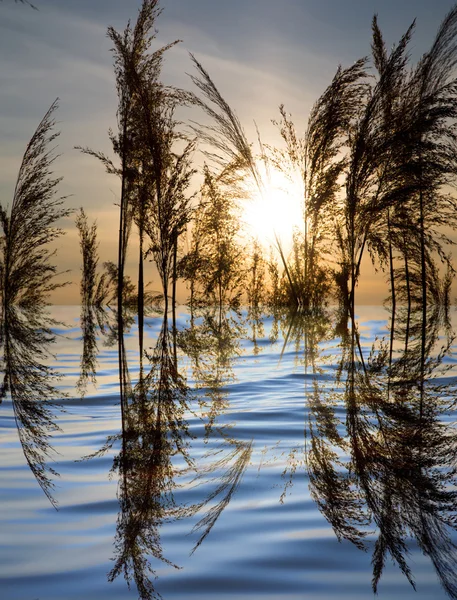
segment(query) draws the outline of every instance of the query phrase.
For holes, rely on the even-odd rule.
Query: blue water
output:
[[[144,494],[144,514],[129,513],[127,525],[135,531],[119,536],[122,513],[119,472],[112,467],[122,448],[118,351],[97,328],[96,384],[89,382],[83,398],[77,388],[82,347],[78,307],[53,307],[52,316],[62,324],[53,326],[59,336],[43,360],[59,373],[60,408],[52,408],[53,419],[60,429],[50,432],[48,465],[59,474],[51,474],[56,511],[36,479],[21,445],[10,392],[0,406],[1,461],[0,466],[0,597],[5,600],[123,600],[140,597],[133,567],[126,570],[132,578],[129,589],[123,571],[110,582],[107,577],[119,555],[115,544],[139,535],[149,536],[149,548],[155,548],[155,557],[137,547],[136,560],[150,562],[149,587],[142,597],[195,600],[208,599],[373,599],[373,550],[380,531],[359,480],[348,466],[354,456],[344,398],[347,365],[338,379],[343,343],[330,310],[326,325],[290,327],[290,321],[263,314],[253,342],[253,324],[246,313],[225,315],[228,325],[219,341],[201,316],[193,323],[201,344],[192,353],[182,340],[191,327],[190,316],[184,309],[178,313],[178,366],[189,390],[183,418],[187,425],[184,455],[172,442],[163,466],[148,474],[148,456],[138,456],[140,446],[147,453],[150,426],[132,442],[138,446],[131,454],[137,462],[130,470],[130,495]],[[457,578],[451,546],[437,539],[439,530],[431,528],[438,548],[438,569],[404,520],[404,556],[410,568],[416,591],[388,552],[378,588],[378,598],[428,599],[448,597],[442,583]],[[346,477],[346,490],[365,517],[356,526],[366,547],[361,549],[336,531],[335,523],[349,520],[342,501],[335,502],[333,527],[310,477],[322,475],[323,465],[313,459],[313,439],[334,468],[333,477]],[[457,369],[454,343],[451,338],[443,360],[427,373],[427,383],[436,377],[426,402],[434,407],[440,433],[443,429],[452,449],[456,446],[453,407]],[[376,480],[377,466],[367,469],[370,484],[384,499],[385,487],[399,484],[392,511],[403,512],[396,499],[401,492],[403,474],[392,474],[396,450],[403,434],[394,430],[398,419],[382,420],[371,405],[364,416],[371,429],[364,439],[389,449],[388,481]],[[361,354],[368,363],[381,352],[383,341],[389,343],[389,315],[382,307],[360,307],[357,315]],[[130,376],[133,386],[139,377],[137,324],[133,323],[124,336]],[[146,318],[144,349],[152,353],[163,322],[160,316]],[[447,337],[441,328],[428,355],[437,357]],[[438,471],[450,472],[455,458],[441,456]],[[109,436],[118,436],[105,454],[80,460],[100,451]],[[453,516],[451,503],[435,510],[439,518]],[[327,489],[327,502],[342,493],[343,485]],[[387,394],[381,370],[371,376]],[[147,503],[154,494],[164,501],[161,509]],[[401,338],[392,353],[397,360],[403,349]],[[452,540],[456,537],[448,525],[442,525]],[[443,486],[452,491],[452,477]],[[447,575],[438,574],[443,562]],[[431,454],[424,441],[424,456]]]

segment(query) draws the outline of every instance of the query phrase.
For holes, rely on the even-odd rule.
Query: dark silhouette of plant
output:
[[[105,262],[101,273],[96,272],[99,261],[97,235],[97,225],[95,221],[90,227],[85,211],[81,208],[76,220],[76,225],[80,235],[80,247],[83,260],[82,274],[80,287],[81,297],[81,310],[80,323],[83,341],[83,350],[81,355],[80,374],[77,384],[78,392],[84,397],[88,382],[96,383],[96,373],[98,346],[97,341],[97,330],[103,334],[108,330],[110,335],[117,337],[118,328],[114,327],[114,321],[119,321],[116,315],[108,314],[107,307],[117,302],[118,282],[117,266],[110,262]],[[125,310],[131,311],[136,309],[138,301],[134,286],[129,277],[125,275],[123,287],[123,299],[122,304]],[[124,329],[131,324],[132,319],[124,313],[122,321]],[[152,304],[152,296],[148,293],[145,299],[147,307]]]
[[[64,285],[53,281],[58,269],[50,262],[55,253],[48,249],[48,245],[59,237],[63,232],[56,224],[58,220],[71,214],[71,210],[63,206],[65,198],[58,196],[57,187],[61,179],[53,177],[52,168],[56,155],[50,146],[59,134],[52,132],[55,124],[53,114],[57,107],[56,100],[44,117],[28,145],[21,164],[10,210],[0,207],[0,218],[4,236],[2,244],[1,277],[3,311],[12,304],[40,304],[45,301],[50,292]]]
[[[101,298],[101,290],[104,286],[97,275],[98,255],[97,230],[97,226],[95,222],[89,228],[87,217],[82,207],[76,219],[76,226],[79,232],[80,240],[80,248],[82,255],[83,261],[81,283],[80,289],[81,293],[81,301],[83,305],[87,305],[100,304]]]
[[[258,190],[261,195],[265,194],[265,183],[259,170],[256,159],[239,120],[235,113],[224,99],[208,73],[191,53],[191,57],[199,76],[191,76],[191,80],[203,95],[203,99],[193,93],[187,95],[188,102],[201,108],[214,123],[210,125],[204,125],[194,124],[192,128],[200,142],[208,146],[204,153],[211,163],[216,166],[218,172],[215,178],[224,189],[225,193],[240,199],[249,195],[253,188]],[[280,239],[275,234],[275,242],[295,300],[298,304],[298,296],[288,271],[288,267]]]
[[[269,278],[269,294],[268,303],[270,307],[277,307],[282,304],[281,283],[281,279],[278,264],[273,252],[273,248],[270,248],[270,256],[267,265],[268,272]]]
[[[83,259],[82,275],[80,288],[81,294],[81,301],[83,306],[92,306],[98,310],[116,303],[118,286],[118,273],[117,266],[111,261],[103,262],[103,269],[100,274],[97,269],[99,261],[97,235],[97,226],[95,222],[89,227],[87,217],[82,207],[76,219],[76,225],[80,235],[80,247]],[[122,305],[130,310],[135,309],[138,303],[138,298],[135,287],[130,277],[124,275],[123,294]],[[143,291],[143,307],[150,309],[158,302],[157,294],[149,291]]]
[[[239,177],[238,173],[251,175],[260,187],[261,179],[254,156],[239,119],[220,93],[208,73],[195,57],[191,54],[191,58],[197,70],[198,76],[191,75],[191,80],[202,94],[204,99],[192,93],[188,96],[189,101],[202,109],[212,120],[213,124],[205,126],[199,125],[194,125],[193,130],[201,142],[209,146],[205,153],[209,160],[221,168],[220,181],[235,183]]]
[[[263,251],[261,246],[257,240],[254,240],[249,258],[249,263],[247,269],[248,273],[247,288],[247,297],[248,303],[251,308],[257,309],[264,305],[266,300],[266,263],[263,255]]]
[[[157,131],[151,115],[167,113],[169,105],[166,100],[171,96],[159,82],[163,53],[177,42],[150,53],[151,44],[156,35],[154,27],[160,12],[158,0],[143,0],[134,28],[129,23],[122,33],[117,32],[113,27],[108,28],[108,37],[113,41],[114,65],[119,103],[117,112],[118,120],[118,133],[109,132],[115,154],[119,157],[121,164],[117,168],[105,154],[85,148],[79,148],[84,152],[98,158],[105,167],[108,173],[117,174],[121,179],[121,193],[117,275],[118,291],[118,316],[122,317],[122,308],[125,260],[131,224],[134,218],[139,227],[140,235],[139,286],[138,292],[140,320],[143,319],[143,299],[144,295],[143,280],[143,255],[144,223],[146,212],[150,208],[147,204],[149,197],[145,192],[149,185],[160,191],[163,147],[164,140],[160,139],[161,131]],[[156,207],[162,202],[158,194]],[[148,154],[146,163],[145,156],[146,150]],[[153,181],[149,178],[153,173]]]
[[[241,296],[243,292],[241,285],[245,278],[244,267],[244,254],[239,240],[240,236],[240,224],[237,205],[229,190],[225,193],[221,191],[218,182],[211,174],[209,169],[205,167],[205,178],[202,190],[202,198],[198,208],[197,221],[198,225],[193,233],[193,247],[191,251],[191,256],[188,260],[188,269],[192,259],[192,268],[189,273],[190,279],[199,285],[199,297],[201,302],[205,304],[216,304],[222,312],[222,305],[235,306],[239,305]]]
[[[77,382],[77,389],[81,397],[84,398],[87,388],[88,381],[95,385],[96,383],[97,359],[98,350],[97,337],[97,329],[101,315],[98,314],[103,311],[103,308],[97,308],[92,305],[85,304],[81,306],[80,325],[82,333],[83,347],[80,362],[80,375]]]
[[[349,151],[349,162],[346,178],[346,193],[344,214],[347,249],[344,254],[349,257],[351,268],[350,300],[353,305],[355,287],[359,276],[362,257],[367,244],[376,249],[376,237],[370,237],[376,225],[386,212],[401,196],[404,185],[402,157],[404,148],[404,138],[399,130],[402,123],[402,113],[403,107],[398,100],[398,96],[404,93],[404,83],[407,61],[407,46],[411,37],[413,26],[411,26],[389,56],[376,47],[378,30],[374,20],[374,39],[373,50],[375,57],[375,63],[380,73],[351,131]],[[392,121],[391,126],[385,125],[391,115]]]
[[[202,219],[204,212],[205,199],[201,194],[199,201],[193,212],[192,227],[190,238],[190,248],[181,258],[177,266],[177,275],[189,283],[190,290],[189,305],[192,313],[197,298],[198,274],[202,271],[204,264],[204,258],[200,251]]]
[[[411,249],[417,247],[419,240],[422,284],[422,305],[426,311],[428,270],[436,253],[445,263],[448,259],[444,247],[450,241],[442,231],[444,223],[455,227],[455,203],[451,196],[443,193],[443,186],[454,183],[456,171],[455,154],[456,84],[451,71],[457,60],[456,45],[457,8],[454,8],[443,23],[430,52],[426,53],[413,71],[409,70],[407,49],[414,26],[414,22],[396,47],[388,55],[375,17],[373,24],[373,50],[374,62],[379,75],[351,136],[350,161],[347,173],[345,209],[347,254],[351,263],[351,301],[352,305],[364,250],[368,248],[372,258],[389,264],[392,300],[395,304],[394,248],[402,253],[406,271],[411,269]]]
[[[350,127],[359,112],[367,92],[366,79],[366,59],[361,59],[352,66],[346,69],[339,67],[331,83],[312,108],[305,137],[299,138],[291,117],[287,114],[283,105],[280,106],[281,121],[273,121],[278,127],[285,146],[285,150],[274,149],[266,159],[271,161],[276,168],[284,172],[291,179],[297,178],[302,181],[304,227],[302,257],[300,261],[295,260],[296,270],[299,264],[299,271],[293,279],[299,304],[306,308],[319,305],[320,301],[326,290],[320,287],[326,276],[325,271],[318,265],[323,241],[334,238],[335,207],[341,184],[340,178],[347,164],[347,157],[343,151],[347,146]]]
[[[157,209],[151,213],[145,227],[147,233],[150,239],[150,245],[148,251],[154,258],[162,283],[165,304],[168,308],[168,292],[170,279],[173,283],[172,300],[173,307],[176,303],[177,257],[179,237],[185,230],[191,219],[192,209],[191,204],[192,196],[186,194],[192,177],[195,171],[191,168],[191,160],[194,144],[190,142],[181,154],[173,154],[171,148],[167,150],[170,154],[168,158],[169,164],[161,173],[160,193],[157,202]]]
[[[140,264],[139,297],[143,296],[142,281],[143,239],[145,231],[151,240],[147,252],[153,255],[161,279],[165,306],[168,302],[168,290],[170,277],[173,284],[173,304],[176,300],[176,290],[178,239],[190,220],[190,197],[185,196],[194,171],[191,167],[191,157],[195,145],[191,140],[180,154],[175,149],[175,144],[184,138],[177,130],[177,123],[173,113],[185,96],[176,89],[165,87],[160,81],[160,77],[164,53],[178,42],[174,42],[152,53],[147,52],[155,35],[151,30],[160,12],[157,0],[144,1],[133,33],[126,31],[123,38],[111,30],[111,35],[118,51],[128,65],[128,82],[135,101],[133,113],[134,140],[133,159],[131,173],[137,189],[133,216],[139,228],[140,238]],[[142,40],[137,50],[132,52],[136,40]],[[142,306],[140,301],[140,320]]]
[[[457,62],[457,5],[448,14],[441,25],[431,49],[419,62],[412,76],[412,127],[411,136],[413,147],[408,163],[411,176],[418,189],[414,199],[419,216],[421,263],[423,324],[426,320],[427,290],[427,261],[429,252],[436,251],[445,262],[447,258],[440,242],[450,242],[439,229],[447,225],[455,228],[455,218],[457,205],[454,198],[442,190],[445,185],[455,185],[457,170],[455,154],[457,128],[457,106],[455,101],[457,90],[457,78],[454,73]]]
[[[52,433],[58,430],[55,418],[56,400],[64,395],[55,387],[60,375],[52,368],[44,364],[51,356],[50,345],[56,340],[51,328],[57,324],[44,312],[49,293],[64,284],[56,283],[57,267],[50,262],[55,253],[47,247],[64,232],[56,225],[58,220],[69,215],[72,211],[63,206],[64,198],[58,196],[57,189],[60,179],[53,176],[52,169],[56,157],[54,148],[50,147],[59,134],[52,131],[55,124],[53,116],[58,104],[56,100],[43,118],[28,145],[22,160],[14,192],[11,208],[0,207],[0,218],[3,234],[0,249],[0,266],[2,305],[0,341],[4,374],[0,392],[0,399],[10,394],[20,441],[26,460],[38,483],[54,507],[58,507],[53,495],[53,477],[59,475],[47,463],[52,451],[50,440]]]
[[[117,300],[118,280],[118,274],[117,265],[109,260],[103,263],[101,273],[97,268],[99,261],[97,235],[97,225],[95,221],[90,228],[86,216],[82,208],[76,220],[76,224],[80,234],[80,247],[83,260],[82,274],[80,288],[82,305],[94,307],[98,310],[106,306],[115,305]],[[135,286],[128,275],[124,277],[122,304],[130,310],[136,307],[138,301]],[[145,291],[144,298],[145,305],[149,305],[155,298],[153,294]]]

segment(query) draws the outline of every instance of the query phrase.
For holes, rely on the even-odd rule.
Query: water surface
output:
[[[81,316],[80,307],[52,307],[54,341],[42,342],[40,355],[26,340],[40,327],[22,315],[3,347],[3,372],[7,374],[0,412],[1,442],[1,507],[0,584],[4,600],[125,600],[129,598],[200,599],[311,599],[372,598],[374,579],[380,599],[457,597],[457,555],[454,542],[457,439],[454,410],[457,369],[452,327],[457,325],[455,311],[449,324],[443,316],[431,310],[424,328],[419,315],[399,310],[393,329],[389,313],[381,307],[358,307],[356,330],[333,309],[315,317],[207,311],[192,315],[185,309],[178,311],[176,335],[171,320],[158,315],[145,319],[144,356],[140,362],[137,322],[133,317],[127,322],[121,348],[109,310],[102,321]],[[52,402],[44,411],[39,408],[46,397]],[[120,395],[119,368],[123,385]]]

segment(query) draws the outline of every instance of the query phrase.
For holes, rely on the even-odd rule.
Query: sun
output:
[[[253,191],[250,198],[245,202],[243,219],[246,226],[246,233],[255,238],[266,248],[280,240],[283,247],[287,248],[291,245],[294,228],[303,229],[303,192],[301,184],[298,178],[291,179],[278,170],[271,170],[265,178],[265,183],[261,192],[257,188]]]

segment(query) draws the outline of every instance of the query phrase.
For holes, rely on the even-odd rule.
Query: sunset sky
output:
[[[158,23],[158,45],[180,38],[182,43],[167,53],[163,74],[164,81],[187,89],[191,84],[187,74],[193,70],[187,52],[192,52],[210,73],[221,92],[238,114],[250,139],[255,140],[254,118],[266,142],[274,142],[277,136],[269,120],[278,116],[277,105],[284,103],[302,130],[312,104],[330,81],[339,63],[346,67],[370,52],[371,18],[377,12],[388,46],[396,42],[415,17],[418,25],[410,50],[415,60],[430,46],[439,23],[454,3],[450,0],[233,0],[161,0],[163,11]],[[99,225],[101,261],[116,257],[117,207],[113,206],[119,195],[119,181],[105,174],[101,165],[73,149],[78,144],[111,153],[106,130],[117,125],[115,117],[117,102],[109,41],[106,36],[107,25],[123,30],[129,18],[135,21],[140,0],[36,0],[38,11],[9,0],[0,3],[0,192],[3,205],[10,202],[22,154],[38,123],[55,98],[61,98],[57,116],[61,133],[58,150],[62,155],[56,164],[56,173],[64,177],[60,192],[73,196],[66,201],[73,207],[83,206],[91,219],[96,218]],[[72,270],[69,279],[79,282],[80,259],[77,236],[73,221],[69,219],[62,226],[69,231],[59,243],[59,267]],[[357,302],[376,304],[382,302],[384,294],[381,280],[365,268]],[[57,303],[79,303],[79,287],[74,284],[60,291],[53,299]],[[136,263],[136,253],[131,252],[131,264]],[[154,277],[151,269],[146,280]]]

